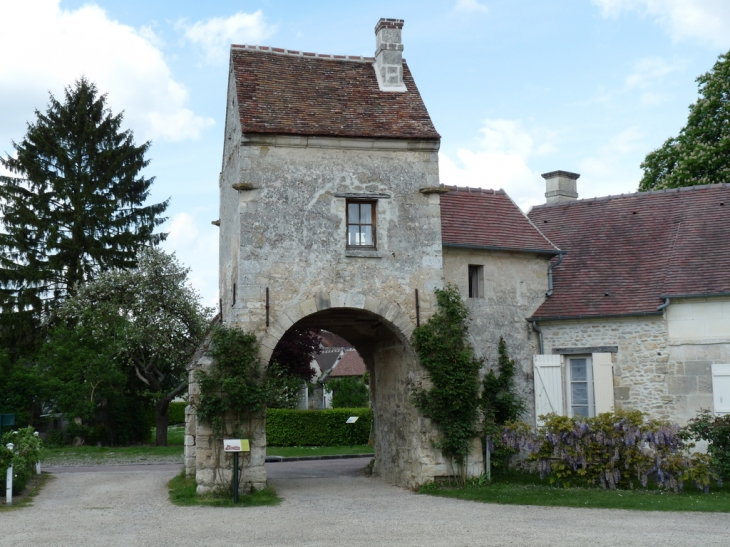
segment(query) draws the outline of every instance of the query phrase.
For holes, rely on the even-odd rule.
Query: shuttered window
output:
[[[535,355],[533,360],[534,366],[535,410],[538,425],[542,424],[539,416],[551,413],[564,414],[562,379],[562,360],[560,355]]]
[[[614,383],[612,353],[593,353],[592,355],[594,386],[595,413],[598,414],[608,412],[613,412],[615,408],[614,397]]]
[[[534,355],[534,380],[536,417],[553,412],[562,415],[594,416],[601,413],[614,411],[613,366],[611,353],[595,353],[588,355]],[[730,408],[730,365],[728,365],[728,394],[726,400]],[[542,424],[538,417],[537,424]]]
[[[712,364],[712,377],[713,397],[714,411],[716,415],[723,415],[730,414],[730,364]]]

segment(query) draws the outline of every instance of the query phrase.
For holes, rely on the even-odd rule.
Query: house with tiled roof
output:
[[[640,409],[655,417],[685,422],[703,408],[730,413],[730,315],[730,189],[725,184],[699,186],[589,199],[577,200],[574,186],[577,175],[565,173],[564,181],[574,180],[571,192],[532,209],[528,216],[541,232],[565,252],[553,262],[553,286],[548,296],[528,320],[539,334],[541,350],[535,361],[535,392],[537,412],[582,413],[592,414],[617,408]]]
[[[701,406],[721,410],[730,399],[730,321],[728,189],[719,186],[578,201],[576,174],[561,170],[545,174],[547,204],[524,214],[504,191],[440,186],[438,167],[439,137],[403,55],[402,20],[382,18],[375,27],[375,57],[322,54],[251,45],[233,45],[231,51],[220,179],[219,282],[222,323],[256,336],[262,361],[267,363],[281,338],[292,329],[320,329],[339,336],[356,349],[368,374],[374,418],[375,472],[388,482],[411,488],[455,471],[432,442],[439,432],[413,405],[412,389],[430,381],[411,344],[413,330],[436,312],[435,290],[450,283],[458,287],[470,311],[469,336],[485,372],[496,364],[500,336],[517,365],[517,385],[528,402],[528,421],[548,412],[590,415],[615,408],[637,408],[655,416],[683,421]],[[193,406],[187,415],[185,457],[187,473],[196,477],[200,493],[218,488],[213,430],[196,418]],[[254,422],[242,488],[265,486],[265,428]],[[463,473],[478,477],[485,467],[477,439]],[[198,398],[196,371],[211,366],[203,357],[190,370],[190,400]],[[484,186],[500,187],[500,180],[485,179]]]

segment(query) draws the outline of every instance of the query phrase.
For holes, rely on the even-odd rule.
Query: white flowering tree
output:
[[[168,407],[170,402],[187,389],[187,365],[191,356],[202,340],[210,321],[212,309],[203,307],[198,292],[188,284],[189,269],[182,266],[175,257],[155,248],[146,248],[139,255],[137,268],[129,270],[110,270],[99,275],[95,280],[80,288],[75,295],[67,299],[58,311],[56,318],[66,324],[89,331],[105,344],[116,363],[130,367],[149,395],[154,400],[156,411],[156,445],[167,445]]]
[[[658,149],[648,154],[641,167],[645,171],[639,187],[640,191],[658,190],[668,188],[721,183],[730,181],[730,52],[719,56],[718,60],[711,70],[697,79],[700,95],[697,101],[689,107],[689,116],[686,124],[677,137],[670,138]]]

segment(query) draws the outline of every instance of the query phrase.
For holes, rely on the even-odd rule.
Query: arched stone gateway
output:
[[[375,28],[377,49],[375,58],[318,55],[252,46],[232,46],[220,191],[219,243],[220,247],[220,311],[223,324],[254,334],[260,343],[262,360],[267,363],[277,343],[290,328],[319,327],[343,336],[359,350],[370,372],[375,425],[376,472],[391,483],[410,488],[455,471],[431,443],[438,434],[432,423],[415,411],[411,388],[427,379],[410,344],[415,325],[428,320],[436,306],[434,290],[449,281],[457,284],[468,299],[476,328],[470,332],[479,356],[495,360],[499,335],[505,336],[526,373],[521,380],[529,391],[528,373],[537,344],[525,321],[545,297],[547,262],[558,252],[502,192],[439,187],[438,156],[440,140],[401,53],[401,20],[382,19]],[[186,470],[197,479],[199,492],[215,488],[230,478],[230,461],[223,462],[223,473],[215,474],[217,453],[208,427],[196,421],[192,405],[187,412]],[[262,420],[255,430],[242,481],[258,487],[265,485],[265,426]],[[209,366],[202,347],[190,376],[190,396],[193,402],[198,395],[194,371]],[[466,471],[476,476],[484,469],[477,440]]]

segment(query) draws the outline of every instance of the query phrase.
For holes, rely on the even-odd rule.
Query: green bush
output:
[[[170,402],[168,409],[168,425],[174,425],[181,424],[185,423],[185,409],[188,403],[183,401],[184,402]]]
[[[35,435],[32,426],[14,431],[8,431],[2,435],[0,447],[0,476],[5,477],[8,466],[12,464],[14,473],[13,486],[13,494],[17,495],[24,490],[34,471],[35,464],[41,459],[42,441]],[[5,446],[9,443],[13,443],[14,447],[12,452]]]
[[[366,381],[367,373],[362,377],[344,377],[331,379],[325,384],[325,388],[328,392],[332,392],[332,408],[363,408],[368,406],[369,402],[369,389]]]
[[[720,416],[715,416],[708,410],[701,410],[695,418],[691,419],[685,429],[687,440],[694,441],[703,440],[708,442],[707,452],[712,459],[713,469],[724,479],[730,479],[730,415]]]
[[[369,438],[373,417],[372,410],[367,407],[350,409],[312,410],[268,409],[266,416],[266,425],[267,445],[272,446],[341,446],[351,444],[350,435],[352,431],[352,444],[366,444]],[[347,419],[351,416],[359,416],[358,421],[354,424],[346,424]]]

